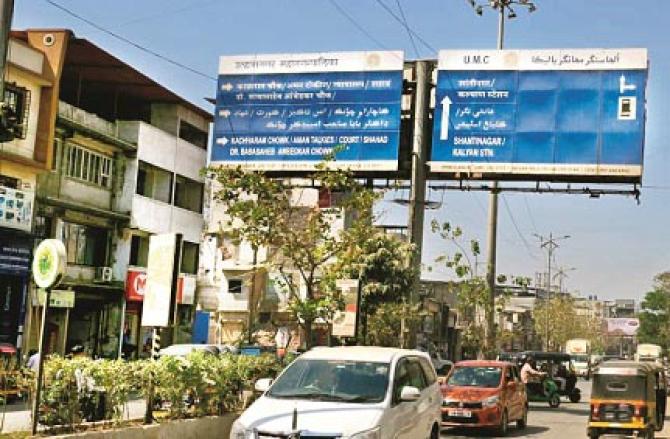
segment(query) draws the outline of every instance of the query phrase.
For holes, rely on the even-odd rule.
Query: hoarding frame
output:
[[[438,180],[498,180],[503,181],[626,184],[641,184],[643,172],[646,113],[646,93],[648,78],[648,57],[646,49],[547,49],[543,50],[508,50],[500,51],[478,50],[458,50],[440,51],[438,62],[438,72],[436,88],[436,107],[434,113],[434,124],[432,134],[439,132],[441,140],[432,141],[429,179]],[[444,157],[446,145],[443,134],[443,115],[450,112],[440,107],[440,99],[445,100],[438,90],[440,86],[440,75],[448,75],[450,71],[461,74],[469,72],[491,72],[492,78],[497,74],[503,73],[516,74],[539,72],[554,73],[558,76],[567,72],[585,72],[618,74],[619,71],[631,71],[642,77],[641,87],[621,81],[621,93],[627,97],[631,93],[636,93],[633,119],[636,126],[629,131],[639,136],[639,145],[634,143],[626,150],[632,150],[639,146],[639,164],[623,164],[609,163],[600,156],[601,141],[598,137],[596,162],[590,163],[560,163],[555,155],[552,162],[512,161],[485,161],[485,158],[449,160],[435,153],[441,149]],[[601,86],[598,104],[601,108],[610,102],[610,96],[605,100],[605,85]],[[594,133],[600,137],[605,131],[600,115]],[[504,134],[511,138],[516,136],[517,121],[515,116],[510,126],[514,129]],[[456,103],[449,101],[450,111],[457,105],[463,106],[465,101]],[[510,102],[514,107],[518,105],[515,97]],[[561,133],[554,127],[554,135]],[[444,76],[442,82],[451,81]],[[450,142],[456,144],[452,134]],[[520,88],[515,84],[514,93]],[[574,151],[581,151],[575,144]],[[617,121],[626,120],[618,116]],[[452,93],[457,87],[452,85]],[[558,111],[554,117],[561,115]]]
[[[404,53],[400,51],[360,51],[356,52],[336,52],[226,56],[220,57],[219,78],[223,75],[261,75],[312,74],[331,75],[335,73],[346,74],[390,73],[398,72],[400,83],[396,103],[387,102],[390,107],[397,107],[397,118],[392,118],[397,128],[388,128],[397,141],[390,139],[385,154],[394,149],[395,157],[377,160],[369,157],[364,160],[356,158],[352,160],[336,159],[330,163],[332,167],[352,170],[357,177],[397,178],[401,174],[407,174],[409,161],[404,157],[409,151],[408,119],[403,116],[403,98],[408,92],[405,81],[405,71],[410,64],[404,61]],[[231,144],[220,137],[222,127],[218,131],[216,125],[208,156],[208,165],[213,166],[234,167],[239,166],[252,171],[260,171],[279,177],[304,177],[314,172],[316,165],[323,161],[318,159],[282,161],[262,160],[215,160],[214,148]],[[228,127],[222,121],[219,125],[234,134],[233,124],[228,117]],[[353,105],[376,105],[375,102],[358,101],[349,103]],[[223,105],[221,100],[217,99],[216,114],[217,120]],[[312,135],[325,136],[325,130],[322,128]],[[376,66],[366,61],[367,57],[375,57]],[[313,60],[315,65],[304,65],[305,60]],[[218,89],[229,84],[219,82]],[[365,133],[359,129],[358,133],[362,138]],[[365,151],[357,145],[355,151]],[[331,62],[336,59],[337,65]]]

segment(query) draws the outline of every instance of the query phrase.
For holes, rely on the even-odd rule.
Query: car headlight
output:
[[[251,434],[239,420],[236,420],[232,425],[229,438],[232,439],[249,439],[251,436]]]
[[[360,432],[354,434],[350,436],[350,439],[378,439],[381,437],[380,430],[381,432],[381,428],[379,425],[378,427]]]
[[[499,404],[499,396],[495,395],[497,396],[492,396],[483,400],[482,401],[482,406],[485,407],[493,407]]]
[[[458,399],[448,398],[444,398],[443,401],[443,405],[456,404],[460,403]]]

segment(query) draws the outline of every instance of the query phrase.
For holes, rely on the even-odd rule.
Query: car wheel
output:
[[[502,437],[506,436],[508,431],[508,424],[509,422],[508,417],[507,410],[503,410],[502,414],[501,415],[501,420],[500,424],[497,429],[497,436]]]
[[[653,428],[654,427],[650,428],[645,432],[645,439],[654,439],[655,437],[655,432]]]
[[[549,401],[549,406],[552,408],[556,408],[560,406],[560,396],[556,393],[555,393],[551,395]]]
[[[523,410],[522,416],[521,418],[517,420],[516,424],[518,429],[525,429],[527,425],[527,423],[528,407],[526,405]]]
[[[592,430],[588,432],[589,439],[599,439],[600,435],[597,430]]]
[[[575,391],[570,394],[569,398],[572,403],[578,403],[581,399],[581,393]]]
[[[440,435],[440,429],[438,425],[436,424],[434,424],[430,434],[429,439],[439,439]]]

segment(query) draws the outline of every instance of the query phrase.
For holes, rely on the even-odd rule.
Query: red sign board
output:
[[[127,273],[126,284],[126,300],[129,301],[142,302],[144,299],[144,294],[145,292],[147,279],[146,270],[142,268],[129,268]]]

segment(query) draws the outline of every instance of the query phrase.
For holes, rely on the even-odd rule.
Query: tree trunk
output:
[[[308,320],[306,319],[304,323],[303,327],[305,334],[305,344],[306,350],[310,350],[312,346],[312,328],[313,322],[312,320]]]

